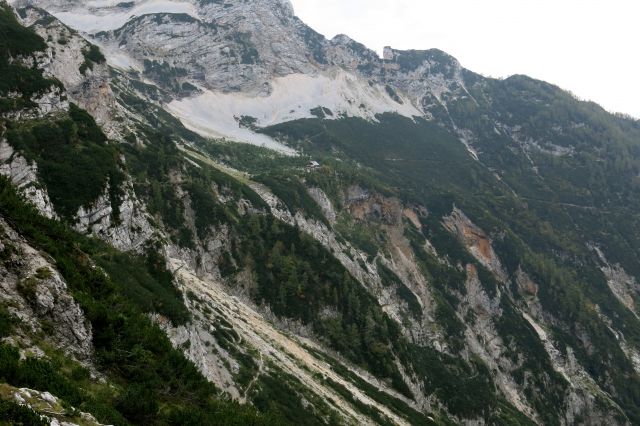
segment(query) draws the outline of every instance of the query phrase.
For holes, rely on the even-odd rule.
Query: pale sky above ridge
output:
[[[640,2],[632,0],[360,0],[291,0],[298,16],[317,31],[330,38],[342,32],[380,53],[385,45],[398,49],[421,49],[438,48],[456,57],[464,67],[487,76],[504,77],[514,74],[524,74],[550,82],[570,91],[580,98],[595,101],[611,112],[622,112],[640,119]]]

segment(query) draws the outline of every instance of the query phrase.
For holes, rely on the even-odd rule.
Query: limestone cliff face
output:
[[[42,9],[32,8],[25,8],[22,13],[22,17],[24,24],[31,27],[47,42],[48,48],[38,59],[38,67],[44,71],[45,75],[54,77],[65,86],[65,96],[92,115],[110,137],[117,137],[119,125],[117,120],[118,110],[110,85],[109,70],[106,62],[96,62],[89,59],[91,44],[85,39],[78,35],[75,31],[54,18]]]
[[[123,125],[120,119],[121,112],[110,86],[109,68],[105,62],[88,60],[91,43],[41,9],[28,7],[20,10],[23,23],[36,31],[47,43],[47,49],[32,58],[18,58],[18,60],[42,70],[45,76],[54,78],[61,82],[64,89],[52,86],[51,91],[33,100],[37,107],[4,116],[13,120],[43,119],[67,112],[70,100],[89,112],[106,133],[117,141],[122,139]],[[80,208],[75,217],[77,230],[99,236],[121,250],[141,250],[154,233],[145,207],[136,197],[131,180],[122,184],[123,199],[120,206],[112,206],[106,187],[104,194],[89,204]],[[45,188],[39,181],[37,163],[27,160],[4,140],[4,129],[0,129],[0,174],[9,178],[45,217],[59,218]],[[113,212],[117,207],[119,214],[118,222],[113,220]]]
[[[0,139],[0,175],[4,176],[10,179],[14,185],[20,189],[25,196],[38,210],[44,216],[50,218],[57,218],[53,205],[51,202],[46,189],[39,184],[37,173],[37,165],[33,163],[29,163],[26,159],[12,148],[4,139]]]
[[[467,265],[466,293],[460,306],[460,318],[467,318],[473,313],[473,321],[468,321],[465,335],[468,351],[481,358],[492,370],[497,385],[508,400],[521,411],[536,420],[539,414],[530,406],[526,390],[514,380],[514,372],[520,365],[513,360],[514,348],[504,341],[496,327],[503,314],[500,301],[502,297],[520,300],[520,314],[531,326],[542,343],[553,368],[569,385],[563,396],[563,424],[570,425],[584,417],[586,424],[595,425],[605,420],[613,424],[623,424],[620,407],[612,401],[610,396],[587,372],[574,356],[573,349],[553,340],[546,330],[559,323],[553,314],[543,309],[538,298],[539,286],[526,272],[519,268],[513,277],[509,277],[494,250],[489,236],[469,219],[461,210],[455,208],[445,219],[444,226],[465,245],[468,251],[506,287],[498,290],[492,299],[481,286],[476,267],[472,265]],[[518,296],[511,294],[511,288],[517,288]],[[605,274],[612,271],[604,267]],[[625,344],[621,341],[621,346],[625,351]],[[633,360],[634,354],[630,353],[629,358]]]
[[[309,194],[320,207],[325,217],[331,224],[335,223],[337,214],[333,205],[331,201],[321,188],[315,187],[309,187],[308,190]]]
[[[4,219],[0,216],[0,252],[3,260],[0,264],[0,302],[7,306],[11,314],[20,320],[20,327],[24,330],[16,336],[22,347],[31,347],[30,335],[41,333],[47,341],[85,365],[90,366],[93,360],[93,350],[91,326],[80,307],[69,293],[66,283],[51,262],[26,242]]]
[[[496,326],[502,315],[500,299],[502,295],[499,291],[494,297],[490,297],[482,286],[478,276],[477,268],[473,265],[467,265],[466,294],[461,302],[460,313],[461,318],[468,318],[471,313],[474,320],[469,323],[465,333],[465,338],[469,352],[482,359],[491,370],[497,385],[508,400],[521,411],[531,417],[536,418],[537,414],[528,401],[523,388],[517,384],[513,377],[513,372],[520,366],[510,357],[512,350],[500,335]]]
[[[444,224],[460,241],[477,260],[490,271],[494,273],[500,282],[506,283],[507,279],[507,275],[500,260],[496,254],[493,248],[491,239],[484,231],[479,228],[459,209],[454,209],[452,213],[445,220]]]
[[[151,219],[144,204],[136,198],[131,181],[123,183],[124,195],[118,206],[113,206],[109,197],[109,187],[105,188],[104,194],[88,206],[81,207],[77,213],[75,227],[78,231],[99,237],[107,241],[115,247],[124,251],[142,251],[146,243],[158,232],[150,223]],[[118,208],[118,218],[114,220],[114,207]]]
[[[140,251],[156,232],[150,223],[150,218],[143,203],[138,200],[133,190],[131,181],[123,183],[124,195],[118,208],[119,219],[116,223],[113,219],[113,208],[108,193],[108,187],[103,195],[89,205],[81,207],[77,213],[75,227],[78,231],[98,236],[110,242],[113,246],[122,250]],[[20,153],[15,151],[6,141],[0,139],[0,175],[8,177],[21,192],[38,210],[45,217],[57,219],[59,218],[45,188],[39,181],[36,163],[27,161]]]
[[[317,43],[320,47],[323,41],[320,35],[314,33],[294,16],[292,5],[287,1],[272,0],[268,1],[196,2],[178,2],[163,8],[156,8],[148,2],[138,1],[116,6],[99,7],[86,7],[76,3],[62,4],[54,2],[38,2],[37,6],[44,7],[73,25],[75,15],[82,14],[87,16],[122,15],[123,19],[115,25],[105,24],[102,32],[78,24],[78,29],[97,34],[97,39],[108,48],[115,46],[130,57],[135,65],[144,69],[144,61],[158,61],[176,70],[185,70],[178,73],[180,82],[186,81],[195,82],[213,90],[227,91],[240,89],[255,92],[262,92],[274,77],[295,73],[310,73],[318,70],[318,63],[309,52],[309,44]],[[168,84],[160,76],[156,75],[156,81]]]

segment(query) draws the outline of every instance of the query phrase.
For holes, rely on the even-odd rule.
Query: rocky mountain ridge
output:
[[[88,7],[75,3],[38,2],[33,5],[45,9],[75,29],[86,32],[92,41],[100,45],[111,65],[137,73],[168,91],[167,108],[190,128],[206,136],[226,137],[244,142],[268,144],[264,137],[238,130],[238,121],[244,117],[254,119],[260,127],[304,117],[314,117],[318,108],[328,110],[322,116],[329,119],[345,115],[375,120],[375,115],[384,112],[395,112],[408,116],[430,115],[429,108],[442,105],[444,96],[467,96],[459,62],[440,51],[414,52],[387,50],[387,59],[382,59],[374,52],[343,35],[328,41],[299,20],[288,2],[173,2],[143,1],[116,5],[106,3]],[[103,23],[102,31],[89,26],[96,22]],[[255,108],[262,97],[268,106]],[[119,16],[116,24],[103,16]],[[212,112],[211,105],[220,105]]]

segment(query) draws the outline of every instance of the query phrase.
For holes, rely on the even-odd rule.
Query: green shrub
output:
[[[30,55],[39,51],[43,51],[46,47],[46,43],[35,32],[20,25],[17,20],[11,8],[5,2],[0,5],[0,56],[5,58],[8,56],[13,57]]]
[[[53,274],[52,274],[51,270],[47,267],[41,267],[36,270],[36,278],[40,280],[43,280],[51,278]]]
[[[48,426],[50,422],[44,419],[38,414],[28,407],[20,405],[10,401],[0,401],[0,424],[6,425],[29,426]]]
[[[489,416],[496,406],[498,402],[494,385],[491,379],[491,374],[482,363],[474,361],[468,364],[461,359],[439,353],[432,349],[423,347],[411,346],[412,364],[416,372],[422,379],[427,392],[435,393],[438,398],[446,405],[450,413],[465,418],[473,418],[479,415],[484,417]]]
[[[80,73],[84,75],[88,69],[93,70],[94,64],[100,64],[106,62],[106,59],[97,46],[91,44],[88,49],[83,49],[82,53],[85,59],[81,65],[79,69]]]
[[[37,296],[38,280],[34,277],[30,277],[25,279],[20,280],[17,284],[17,289],[20,295],[28,302],[34,302]]]
[[[224,205],[218,202],[214,193],[201,182],[197,181],[193,181],[184,186],[191,198],[191,207],[194,209],[196,230],[199,238],[203,239],[210,235],[212,226],[218,226],[232,221],[230,215]]]
[[[15,324],[15,320],[4,305],[0,303],[0,339],[9,336],[12,332]]]

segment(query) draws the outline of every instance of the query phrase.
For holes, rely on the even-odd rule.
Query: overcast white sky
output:
[[[292,0],[297,15],[317,31],[330,38],[341,32],[381,53],[385,45],[400,49],[419,49],[438,48],[454,56],[468,69],[491,77],[506,77],[513,74],[524,74],[556,84],[571,91],[581,98],[593,100],[612,112],[622,112],[640,118],[640,1],[636,0]]]

